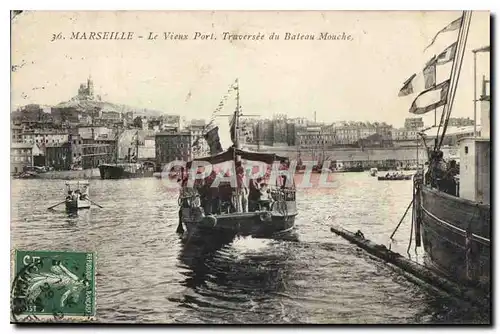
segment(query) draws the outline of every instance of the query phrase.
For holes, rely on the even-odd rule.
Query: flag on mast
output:
[[[406,80],[399,92],[398,96],[405,96],[425,90],[434,87],[436,84],[436,59],[435,57],[427,63],[422,72],[417,74],[413,74],[408,80]]]
[[[446,104],[448,95],[450,80],[446,80],[438,85],[429,89],[425,90],[419,94],[413,102],[410,108],[410,113],[417,114],[424,114],[428,112]]]
[[[409,112],[415,114],[424,114],[446,104],[448,99],[448,92],[450,87],[453,64],[457,50],[458,42],[458,31],[462,24],[463,18],[460,17],[449,24],[438,32],[433,38],[430,44],[425,48],[424,52],[432,46],[435,51],[420,73],[413,74],[403,85],[399,92],[398,96],[406,96],[414,93],[418,93],[411,106]]]
[[[438,65],[442,65],[454,60],[457,48],[457,42],[454,42],[436,57],[436,64]]]
[[[218,131],[219,129],[217,125],[203,135],[208,144],[209,145],[210,155],[215,155],[220,153],[223,151],[221,143],[220,144],[220,139]]]
[[[454,32],[460,29],[462,22],[463,17],[461,15],[460,17],[453,21],[445,27],[438,32],[433,38],[431,42],[424,50],[425,51],[426,50],[434,44],[439,36],[443,36],[441,34],[448,32]],[[456,34],[458,38],[458,32]]]

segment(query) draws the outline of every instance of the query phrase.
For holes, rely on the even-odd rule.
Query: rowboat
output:
[[[65,202],[67,212],[68,211],[76,211],[80,209],[86,209],[90,208],[91,204],[89,197],[89,181],[67,181],[66,184],[67,190],[67,194]]]

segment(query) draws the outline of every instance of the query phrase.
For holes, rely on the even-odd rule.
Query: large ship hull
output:
[[[154,171],[150,170],[142,170],[128,171],[123,167],[119,165],[100,165],[99,168],[101,179],[127,179],[134,178],[153,177]]]
[[[422,238],[424,249],[430,264],[454,280],[467,285],[473,285],[489,291],[490,287],[490,263],[491,259],[490,238],[490,225],[491,215],[490,206],[455,197],[422,185],[420,205],[422,221]]]

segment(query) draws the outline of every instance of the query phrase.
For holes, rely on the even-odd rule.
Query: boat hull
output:
[[[422,221],[422,240],[428,263],[454,280],[470,285],[478,286],[489,291],[490,287],[490,261],[491,257],[490,240],[490,225],[491,215],[490,206],[477,203],[463,199],[423,186],[421,192],[420,204]]]
[[[284,233],[293,229],[297,212],[295,206],[295,202],[287,202],[287,210],[286,214],[276,211],[259,211],[243,213],[235,213],[212,215],[205,216],[202,212],[202,208],[182,208],[181,219],[189,234],[204,234],[210,232],[220,232],[243,236],[248,236],[266,238],[270,238],[280,233]]]
[[[126,171],[123,167],[119,166],[109,165],[100,165],[99,168],[101,179],[127,179],[134,178],[153,177],[155,171],[145,170],[138,170],[134,172]]]
[[[75,211],[83,209],[89,209],[91,205],[90,201],[85,199],[83,200],[78,199],[76,200],[68,200],[65,202],[66,210],[69,211]]]

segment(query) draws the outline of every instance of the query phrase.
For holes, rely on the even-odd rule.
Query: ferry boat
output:
[[[236,109],[233,115],[231,125],[231,137],[234,145],[218,154],[189,161],[182,175],[182,181],[179,200],[179,233],[186,228],[189,236],[196,235],[204,235],[210,232],[220,232],[226,235],[259,237],[263,238],[272,237],[278,233],[290,231],[294,226],[295,219],[297,215],[296,198],[296,190],[293,177],[279,176],[273,178],[272,167],[275,163],[280,168],[289,168],[289,159],[272,154],[260,153],[247,151],[240,148],[237,130],[241,113],[239,105],[239,86],[236,80]],[[211,168],[211,175],[189,182],[188,178],[206,172],[205,168]],[[256,168],[263,171],[260,177],[252,180],[248,178],[249,172],[255,172]],[[220,183],[215,183],[222,173],[226,174]],[[238,182],[227,181],[236,176]],[[205,163],[205,167],[199,168],[201,162]]]
[[[456,50],[452,60],[453,64],[449,81],[449,89],[447,94],[441,94],[439,105],[444,105],[442,122],[439,126],[434,148],[428,148],[429,158],[429,167],[425,175],[418,174],[414,179],[415,236],[418,247],[423,242],[426,264],[435,269],[443,275],[463,285],[478,288],[488,297],[490,293],[491,257],[490,160],[491,162],[489,128],[490,124],[489,117],[490,104],[489,81],[483,78],[483,93],[479,99],[474,98],[474,120],[476,120],[476,104],[481,101],[481,135],[479,136],[474,126],[474,137],[462,138],[459,142],[459,153],[460,163],[457,167],[456,161],[450,160],[446,166],[441,149],[460,76],[461,67],[467,43],[467,37],[472,15],[471,11],[465,11],[461,18],[453,22],[446,31],[458,30]],[[490,53],[490,46],[473,50],[474,60],[474,88],[476,79],[476,57],[478,53]],[[416,113],[414,108],[410,108],[410,112],[421,114],[434,109],[427,107]],[[450,55],[443,52],[437,59],[442,56],[446,58]],[[439,84],[432,89],[439,88]],[[419,96],[427,92],[423,91]]]

